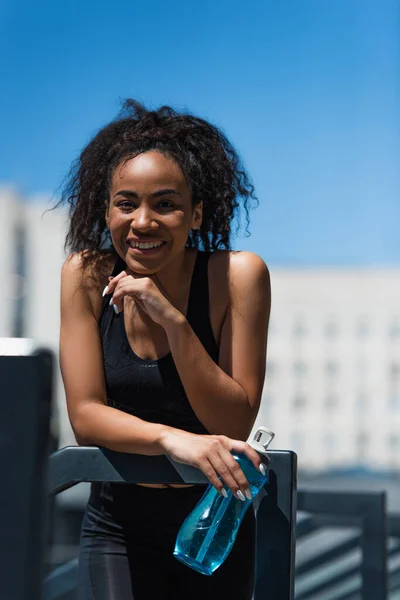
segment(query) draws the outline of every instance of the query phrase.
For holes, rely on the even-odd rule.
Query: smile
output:
[[[156,248],[157,248],[161,246],[165,243],[164,241],[144,242],[138,242],[130,241],[129,244],[131,248],[147,249]]]
[[[166,242],[161,240],[154,241],[148,242],[139,242],[131,240],[127,242],[131,251],[135,254],[141,254],[139,255],[154,253],[156,252],[166,244]]]

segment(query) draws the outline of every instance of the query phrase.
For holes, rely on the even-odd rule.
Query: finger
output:
[[[239,464],[228,450],[222,449],[219,454],[220,459],[229,473],[229,479],[234,482],[233,486],[229,485],[235,496],[242,500],[247,499],[251,500],[252,496],[250,486],[244,473]]]
[[[103,292],[103,296],[113,293],[117,285],[120,280],[127,276],[127,272],[125,271],[121,271],[117,276],[110,278],[109,277],[109,282]]]
[[[114,279],[114,276],[109,276],[108,279],[108,283],[105,287],[102,293],[102,297],[103,297],[109,294],[109,286],[110,282]]]
[[[123,311],[124,307],[124,300],[125,296],[129,295],[133,297],[139,290],[135,289],[135,281],[131,277],[127,276],[125,278],[121,279],[118,283],[110,300],[110,305],[115,306],[114,310],[118,313]]]
[[[243,494],[242,497],[238,496],[238,492],[241,492],[240,487],[228,467],[218,454],[209,458],[209,462],[210,462],[214,470],[217,474],[218,478],[221,478],[226,487],[230,489],[233,495],[237,497],[242,500],[244,500]],[[222,487],[223,484],[220,482]]]
[[[225,488],[218,476],[217,473],[212,465],[208,459],[206,461],[199,463],[199,468],[207,478],[210,482],[216,489],[221,496],[227,497],[227,493]]]
[[[231,439],[231,451],[242,453],[246,455],[251,461],[257,470],[261,472],[265,476],[265,467],[263,464],[262,458],[260,456],[249,444],[240,440],[235,440]]]

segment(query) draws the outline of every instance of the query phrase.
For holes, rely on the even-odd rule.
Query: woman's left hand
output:
[[[175,319],[182,315],[171,303],[156,276],[152,277],[145,277],[137,275],[127,270],[124,270],[111,280],[104,293],[113,294],[110,302],[114,307],[114,309],[117,314],[123,310],[124,304],[124,298],[128,296],[132,298],[138,306],[142,310],[156,323],[163,327],[173,319]]]

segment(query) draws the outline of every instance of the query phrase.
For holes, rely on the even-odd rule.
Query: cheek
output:
[[[128,224],[129,226],[129,220],[122,214],[114,212],[109,213],[109,219],[108,223],[110,229],[117,229],[122,227]]]
[[[171,230],[182,231],[191,227],[191,215],[187,214],[188,213],[182,211],[177,213],[171,214],[164,221],[164,225]]]

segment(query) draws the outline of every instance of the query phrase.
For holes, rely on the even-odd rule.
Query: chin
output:
[[[143,264],[140,259],[134,259],[128,254],[125,258],[125,262],[129,270],[140,275],[153,275],[160,271],[164,265],[160,262],[152,265],[148,264]]]

